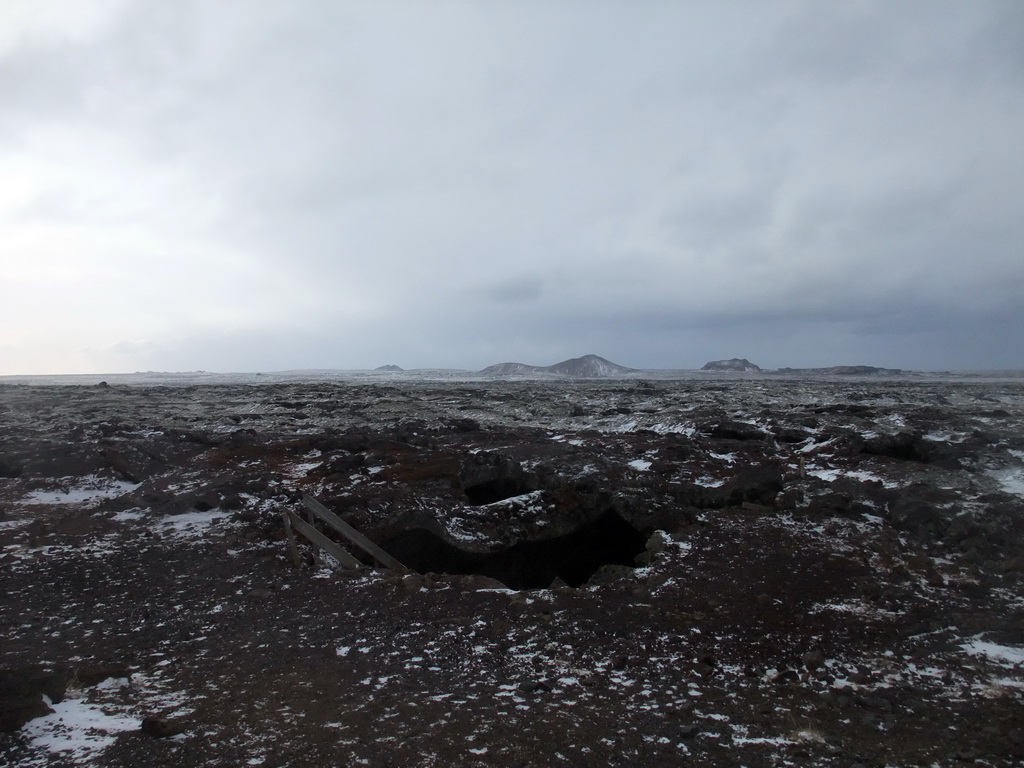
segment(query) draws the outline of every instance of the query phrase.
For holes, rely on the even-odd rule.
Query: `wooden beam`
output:
[[[371,556],[382,565],[388,568],[398,570],[409,570],[396,559],[339,517],[330,511],[321,503],[309,495],[303,495],[303,502],[307,509],[314,514],[326,524]]]
[[[363,563],[315,528],[291,512],[287,512],[294,530],[300,533],[345,567],[357,569],[364,567]]]
[[[312,543],[311,546],[313,562],[316,567],[324,567],[325,563],[321,555],[321,548],[316,543]],[[312,527],[318,530],[315,517],[307,511],[305,521]]]
[[[282,515],[286,537],[288,552],[290,558],[294,566],[301,567],[303,563],[301,558],[298,552],[290,520],[287,513],[282,512]]]

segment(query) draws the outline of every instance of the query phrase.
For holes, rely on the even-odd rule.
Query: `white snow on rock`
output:
[[[1010,646],[1005,646],[981,640],[979,635],[960,646],[971,655],[983,656],[989,660],[996,663],[1013,665],[1024,664],[1024,648],[1018,648]]]
[[[1024,689],[1024,681],[1007,678],[996,678],[991,681],[991,686],[998,688],[1003,688]]]
[[[39,490],[29,493],[22,499],[22,503],[29,504],[83,504],[120,496],[135,490],[138,486],[130,482],[105,479],[93,475],[82,478],[67,478],[69,485],[53,490]],[[75,485],[70,485],[71,480],[75,481]]]
[[[833,482],[841,478],[853,479],[862,482],[877,482],[882,483],[885,487],[890,488],[898,487],[899,484],[887,480],[877,475],[861,470],[847,470],[831,468],[813,468],[809,467],[805,469],[806,474],[828,482]]]
[[[68,698],[57,704],[46,701],[54,711],[50,714],[27,723],[22,730],[33,746],[68,757],[77,763],[87,764],[113,742],[116,733],[139,729],[140,723],[139,718],[108,714],[97,706],[75,698]]]
[[[807,474],[817,478],[828,482],[832,482],[838,479],[843,474],[841,470],[837,469],[806,469]]]
[[[226,518],[226,513],[219,510],[195,511],[168,517],[161,522],[164,532],[186,537],[202,535],[209,526]]]
[[[992,471],[991,476],[996,480],[1000,487],[1004,492],[1019,496],[1024,498],[1024,467],[1016,467]]]
[[[712,488],[723,486],[725,482],[725,478],[718,478],[707,475],[702,476],[691,480],[692,484],[703,487]]]
[[[118,512],[111,518],[113,521],[120,522],[136,521],[144,518],[147,514],[145,510],[137,508]]]
[[[539,490],[529,492],[480,506],[491,508],[497,508],[513,506],[523,506],[530,511],[541,511],[542,507],[537,505],[542,501],[543,491]]]

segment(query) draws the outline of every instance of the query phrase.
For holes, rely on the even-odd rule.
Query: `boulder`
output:
[[[764,505],[772,505],[777,495],[783,488],[783,474],[778,466],[766,464],[761,464],[746,469],[723,485],[720,490],[725,494],[726,503],[739,507],[744,502],[751,502]]]
[[[891,435],[881,435],[865,440],[861,449],[862,453],[902,460],[908,460],[922,462],[929,462],[934,448],[918,434],[911,432],[899,432]]]
[[[146,716],[141,722],[140,730],[147,735],[156,738],[166,738],[171,737],[183,732],[186,728],[179,722],[159,717],[151,716]]]
[[[67,672],[63,670],[52,670],[35,667],[26,668],[0,669],[0,732],[16,730],[32,719],[46,715],[53,711],[44,700],[44,695],[52,704],[63,700],[68,678]]]
[[[949,513],[926,500],[921,499],[910,496],[904,496],[897,499],[888,506],[888,520],[894,527],[923,537],[927,539],[937,539],[942,537],[949,525]]]
[[[23,467],[19,464],[6,459],[0,459],[0,478],[4,478],[11,479],[19,477],[23,471]]]
[[[728,420],[723,420],[699,426],[700,431],[716,439],[722,439],[744,441],[764,440],[767,436],[765,432],[755,425],[744,422]]]

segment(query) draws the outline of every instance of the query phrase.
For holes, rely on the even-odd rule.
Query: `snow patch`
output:
[[[57,704],[53,704],[46,698],[47,703],[54,711],[50,714],[27,723],[22,730],[33,746],[66,756],[78,763],[89,762],[114,741],[116,733],[140,729],[140,719],[108,714],[98,707],[80,699],[68,698]]]
[[[1013,665],[1024,664],[1024,648],[1017,648],[984,641],[978,636],[961,646],[966,652],[972,655],[983,656],[992,662]]]
[[[172,516],[164,520],[161,524],[165,529],[170,529],[165,532],[186,536],[201,535],[209,526],[226,518],[227,514],[217,509],[205,512],[195,511]]]
[[[838,469],[806,469],[807,474],[822,480],[829,482],[833,482],[843,475],[842,471]]]
[[[22,499],[22,503],[29,504],[72,505],[83,504],[120,496],[135,490],[138,486],[130,482],[105,479],[93,475],[80,478],[66,478],[77,482],[74,486],[70,485],[54,490],[39,490],[29,493]]]
[[[117,512],[111,519],[116,522],[121,522],[136,521],[144,517],[146,513],[143,509],[134,509]]]
[[[537,490],[504,499],[481,506],[491,508],[499,508],[509,506],[530,505],[540,501],[544,492],[541,490]]]
[[[1002,490],[1007,493],[1022,497],[1024,497],[1024,468],[1019,467],[992,471],[990,474],[997,482]]]

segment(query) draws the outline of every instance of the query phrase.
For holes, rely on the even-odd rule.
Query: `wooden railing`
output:
[[[293,561],[297,564],[301,562],[296,547],[293,532],[303,535],[315,548],[320,549],[336,561],[343,567],[356,569],[364,567],[364,563],[317,528],[315,523],[319,520],[367,554],[380,566],[395,570],[408,570],[400,562],[339,517],[317,500],[308,495],[303,495],[303,504],[309,516],[308,522],[289,510],[283,514],[285,529],[288,539],[289,553]]]

